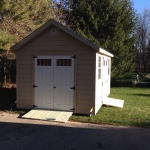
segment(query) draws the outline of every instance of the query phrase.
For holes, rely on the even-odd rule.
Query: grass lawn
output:
[[[73,115],[70,119],[70,120],[86,122],[89,122],[101,124],[119,125],[130,126],[134,126],[150,128],[150,88],[141,88],[123,87],[115,87],[111,88],[111,93],[109,97],[116,98],[124,100],[124,108],[118,108],[106,106],[102,106],[101,108],[95,116],[90,116],[92,117],[81,115]]]
[[[110,97],[114,98],[123,99],[124,101],[124,108],[119,108],[106,106],[102,106],[101,108],[95,116],[91,116],[91,117],[83,115],[74,115],[69,119],[71,120],[84,122],[88,122],[100,124],[121,125],[130,126],[134,126],[150,128],[150,88],[140,88],[142,87],[132,88],[130,84],[130,87],[115,87],[111,88],[111,92]],[[16,109],[15,103],[16,99],[16,89],[0,89],[0,111],[4,111],[14,113],[24,114],[24,113],[30,111],[28,110],[20,110]]]

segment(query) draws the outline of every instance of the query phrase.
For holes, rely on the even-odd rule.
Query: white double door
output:
[[[35,60],[35,82],[33,86],[34,86],[35,92],[35,98],[34,105],[38,107],[39,108],[53,109],[60,110],[69,110],[73,109],[73,99],[74,89],[72,89],[74,86],[74,58],[71,58],[71,56],[38,56]]]

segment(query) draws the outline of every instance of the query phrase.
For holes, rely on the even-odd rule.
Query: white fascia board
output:
[[[115,56],[111,53],[101,48],[99,48],[99,52],[110,57],[114,57]]]

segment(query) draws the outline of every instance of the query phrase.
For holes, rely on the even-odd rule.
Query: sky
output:
[[[144,8],[149,8],[150,11],[150,0],[130,0],[132,1],[134,5],[133,6],[137,13],[141,13],[142,12]],[[59,1],[61,0],[56,0]]]
[[[136,10],[137,13],[141,13],[144,8],[148,8],[150,11],[150,0],[130,0],[132,1],[134,5],[133,5],[135,10]]]

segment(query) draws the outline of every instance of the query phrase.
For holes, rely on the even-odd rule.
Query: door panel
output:
[[[66,92],[65,95],[65,103],[66,105],[70,105],[70,102],[71,96],[70,92]]]
[[[54,105],[54,109],[69,110],[73,108],[73,89],[69,89],[74,86],[74,66],[74,59],[70,58],[70,56],[55,56],[54,59],[54,85],[56,88],[54,90]],[[57,92],[59,91],[59,103],[55,103],[57,102],[55,99],[57,99],[58,100],[58,97]]]
[[[104,90],[102,92],[103,96],[103,101],[107,98],[107,94],[108,86],[107,88],[108,78],[108,66],[107,57],[104,57],[103,55],[103,70],[102,75],[103,79],[102,80],[103,84],[101,85],[103,85],[102,89]]]
[[[55,94],[54,92],[55,95],[54,96],[55,100],[54,98],[55,102],[56,105],[61,105],[61,97],[62,97],[61,93],[62,95],[61,91],[55,90]]]
[[[35,87],[35,105],[40,108],[44,108],[53,109],[53,68],[52,64],[53,57],[39,56],[35,60],[35,85],[39,87]],[[50,61],[51,59],[51,64],[47,62]]]
[[[74,59],[69,56],[37,56],[39,57],[35,59],[35,85],[39,87],[35,87],[35,105],[39,107],[39,108],[56,109],[65,110],[69,110],[73,108],[73,93],[74,93],[73,89],[69,89],[74,86]]]

